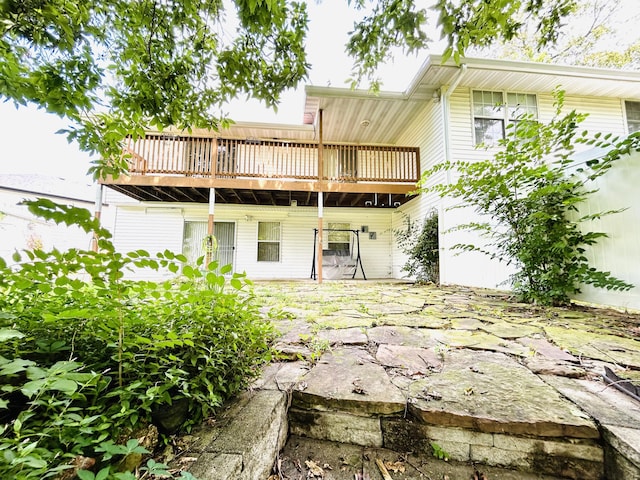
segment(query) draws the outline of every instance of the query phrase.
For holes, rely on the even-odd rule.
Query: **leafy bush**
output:
[[[423,223],[411,222],[410,217],[405,217],[405,228],[396,230],[394,232],[396,239],[401,250],[409,257],[402,270],[407,272],[409,276],[414,277],[419,282],[428,282],[439,283],[439,249],[438,226],[438,215],[435,210],[427,215]]]
[[[517,271],[511,279],[514,289],[525,301],[556,305],[569,303],[570,295],[580,292],[580,284],[591,284],[602,289],[627,290],[633,286],[591,266],[585,254],[586,248],[607,235],[602,232],[585,231],[584,222],[617,212],[611,211],[580,216],[578,207],[594,190],[589,184],[604,174],[621,155],[640,149],[640,134],[633,134],[622,140],[611,135],[596,134],[591,138],[587,131],[579,132],[578,127],[587,115],[571,112],[562,116],[563,92],[556,91],[556,117],[546,125],[529,116],[522,117],[508,129],[508,135],[500,143],[500,150],[493,158],[476,162],[445,162],[424,173],[425,179],[441,170],[454,170],[459,174],[457,182],[430,188],[443,196],[448,195],[462,200],[462,204],[471,206],[488,221],[479,221],[456,227],[476,231],[488,239],[488,247],[462,243],[453,247],[465,251],[479,251],[506,263],[515,265]],[[576,165],[572,158],[577,144],[591,145],[605,149],[607,153],[582,165]]]
[[[76,458],[99,458],[97,478],[134,478],[116,469],[105,452],[129,454],[118,445],[137,429],[153,420],[155,414],[178,402],[184,407],[187,429],[212,413],[221,403],[244,387],[257,374],[259,365],[270,359],[269,342],[273,332],[270,323],[263,320],[243,274],[225,278],[231,267],[212,263],[206,268],[187,266],[185,257],[166,251],[153,256],[142,250],[123,254],[115,252],[107,231],[101,230],[88,211],[59,206],[45,200],[28,203],[31,210],[46,218],[78,224],[88,231],[96,231],[100,252],[73,250],[65,252],[35,250],[13,255],[17,264],[10,268],[0,258],[0,376],[4,384],[0,396],[0,478],[46,478],[70,467]],[[176,279],[159,282],[125,280],[124,273],[129,268],[165,269],[176,274]],[[130,450],[141,447],[129,444]]]

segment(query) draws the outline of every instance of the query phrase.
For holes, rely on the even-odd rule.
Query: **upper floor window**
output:
[[[257,260],[260,262],[276,262],[280,261],[280,243],[281,233],[280,222],[258,222],[258,233],[257,256]]]
[[[627,124],[629,133],[640,131],[640,102],[629,101],[625,101],[625,105]]]
[[[473,91],[473,108],[475,141],[476,145],[482,144],[493,145],[505,137],[507,124],[511,124],[515,126],[523,115],[530,115],[537,118],[537,100],[534,94],[513,93],[496,91]]]

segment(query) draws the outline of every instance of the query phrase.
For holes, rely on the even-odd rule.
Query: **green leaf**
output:
[[[105,480],[108,478],[110,471],[109,467],[104,467],[106,468],[102,468],[97,474],[96,473],[95,480]]]
[[[24,334],[16,330],[12,329],[3,328],[1,329],[0,330],[0,342],[9,340],[15,338],[23,338]]]
[[[81,480],[97,480],[98,477],[92,472],[88,470],[81,469],[76,472],[77,477]],[[109,471],[108,467],[106,467],[101,470],[98,474],[99,476],[101,472],[106,470],[108,476]],[[102,480],[108,477],[101,477],[101,480]]]
[[[25,371],[30,367],[36,365],[33,361],[20,358],[16,358],[8,363],[3,364],[0,369],[0,375],[11,375]]]
[[[47,379],[40,379],[38,380],[33,380],[25,383],[20,390],[26,397],[31,398],[42,390],[44,390],[47,385]]]
[[[69,395],[73,393],[77,390],[78,386],[77,382],[67,379],[55,379],[49,386],[49,390],[55,390],[63,392]]]

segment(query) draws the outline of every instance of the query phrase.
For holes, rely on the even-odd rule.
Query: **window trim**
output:
[[[282,263],[282,222],[278,221],[257,221],[256,238],[256,261],[260,263]],[[278,241],[270,240],[259,240],[260,223],[267,223],[278,224]],[[264,260],[260,259],[259,251],[260,251],[260,243],[268,243],[272,244],[277,243],[278,245],[278,260]]]
[[[535,103],[535,118],[538,119],[539,107],[539,102],[538,95],[534,93],[521,92],[504,90],[479,90],[471,89],[470,100],[471,100],[472,128],[473,145],[476,147],[481,145],[485,145],[490,147],[495,146],[499,140],[506,138],[508,131],[508,125],[511,123],[517,124],[517,120],[512,118],[510,114],[514,107],[521,104],[509,105],[509,96],[514,95],[533,96]],[[484,93],[489,93],[493,95],[500,94],[503,101],[499,104],[502,110],[501,116],[497,114],[492,116],[488,115],[476,114],[475,92]],[[485,120],[489,120],[500,121],[502,128],[502,136],[491,143],[487,143],[484,139],[479,142],[477,136],[476,119]],[[530,105],[525,105],[525,113],[534,113],[529,111]]]

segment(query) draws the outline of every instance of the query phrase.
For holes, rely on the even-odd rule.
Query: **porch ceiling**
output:
[[[231,188],[216,188],[216,203],[274,206],[289,206],[296,202],[298,206],[317,206],[317,193],[309,191],[260,190]],[[171,186],[135,185],[123,185],[111,184],[107,186],[138,201],[153,202],[208,203],[209,188]],[[397,207],[409,201],[412,197],[404,194],[387,194],[338,192],[324,192],[324,207],[348,207],[377,208]]]

